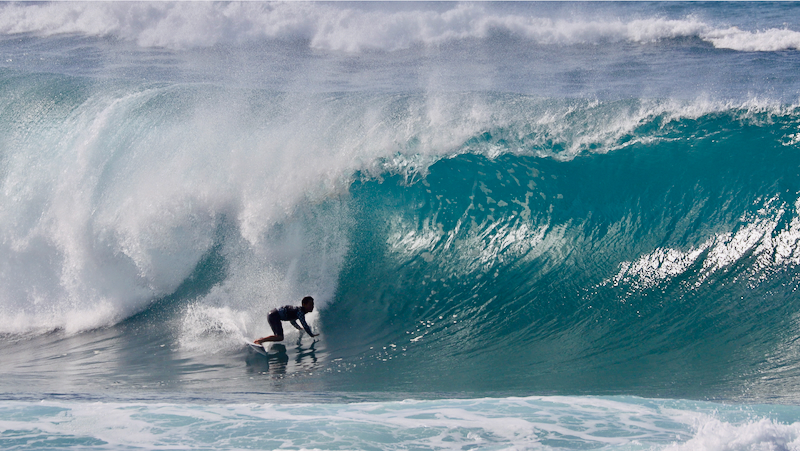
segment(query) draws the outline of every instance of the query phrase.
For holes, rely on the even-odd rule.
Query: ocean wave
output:
[[[213,86],[90,84],[76,77],[53,76],[4,78],[4,113],[0,229],[0,334],[30,335],[62,329],[69,334],[104,326],[146,323],[172,337],[179,352],[224,354],[241,350],[243,341],[270,333],[264,313],[310,294],[319,300],[313,329],[322,331],[332,370],[346,372],[365,389],[406,389],[431,374],[448,376],[425,381],[430,390],[494,390],[493,370],[502,364],[505,390],[524,390],[532,384],[566,392],[620,393],[633,387],[618,374],[647,378],[651,395],[710,396],[709,380],[742,377],[769,393],[747,370],[784,371],[787,365],[765,362],[775,342],[792,343],[798,333],[780,320],[792,316],[799,261],[796,134],[800,120],[796,106],[758,99],[735,103],[714,101],[546,99],[522,95],[482,93],[421,94],[347,93],[302,95]]]
[[[757,52],[768,52],[773,51],[796,50],[800,49],[800,32],[785,28],[777,29],[774,28],[765,30],[755,31],[740,30],[737,26],[725,29],[713,29],[705,30],[701,35],[702,38],[710,42],[717,48],[728,49],[740,51]]]
[[[604,42],[649,43],[680,38],[697,38],[719,48],[741,51],[775,51],[800,49],[800,32],[785,27],[756,30],[743,30],[736,26],[718,25],[690,15],[678,19],[666,17],[589,19],[578,17],[561,18],[535,12],[511,13],[477,4],[454,4],[445,8],[420,5],[413,8],[359,8],[351,6],[298,3],[65,3],[58,2],[45,4],[7,4],[0,7],[0,34],[9,35],[28,33],[41,36],[68,34],[92,36],[109,36],[132,41],[144,47],[191,48],[269,40],[303,40],[316,49],[350,52],[374,50],[395,51],[419,45],[438,45],[465,39],[486,39],[504,33],[544,45],[597,44]]]
[[[335,301],[325,312],[323,326],[334,344],[346,337],[353,348],[376,348],[365,355],[376,380],[390,373],[399,386],[421,374],[448,374],[448,379],[426,382],[444,390],[457,386],[490,388],[492,368],[503,365],[504,387],[529,384],[573,390],[576,384],[593,392],[624,384],[616,375],[630,370],[664,388],[678,377],[683,391],[712,374],[749,379],[752,369],[777,370],[776,365],[762,360],[773,348],[763,344],[798,336],[792,325],[782,323],[794,310],[799,253],[796,154],[780,137],[797,126],[797,117],[764,116],[749,110],[680,118],[667,126],[659,115],[632,134],[653,136],[612,152],[587,153],[565,160],[507,152],[498,156],[467,154],[437,161],[420,180],[405,184],[399,177],[353,185],[354,212],[370,212],[359,216]],[[372,299],[370,312],[358,312],[363,299]],[[701,364],[686,356],[704,355],[709,361]],[[594,375],[591,380],[580,379],[589,367]],[[492,142],[515,145],[507,136]],[[413,370],[400,362],[415,361]],[[344,326],[356,322],[358,332]],[[753,381],[754,392],[763,382]]]
[[[210,308],[232,308],[235,314],[281,305],[311,294],[324,305],[335,297],[342,268],[346,266],[357,211],[351,201],[353,183],[398,176],[407,185],[426,179],[433,164],[475,154],[492,160],[510,155],[569,163],[590,156],[728,134],[746,125],[776,140],[782,148],[791,149],[797,127],[797,107],[763,99],[735,102],[628,99],[616,101],[577,99],[545,99],[523,95],[486,93],[438,94],[285,94],[215,86],[86,84],[85,80],[61,76],[4,78],[4,122],[0,138],[7,147],[2,157],[0,260],[1,334],[63,329],[71,333],[117,323],[175,292],[202,273],[203,262],[211,255],[226,262],[215,282],[180,302],[198,301]],[[499,237],[486,246],[483,234],[468,221],[461,227],[476,234],[463,242],[464,256],[474,256],[460,271],[502,260],[509,239],[517,250],[540,248],[547,224],[503,224],[485,233]],[[562,193],[529,190],[513,198],[492,197],[503,205],[488,205],[499,213],[514,207],[524,221],[536,219],[542,193],[550,200]],[[435,227],[421,234],[396,224],[392,244],[413,256],[438,242],[442,235]],[[253,319],[243,326],[249,335],[267,327]],[[542,181],[517,178],[525,185]],[[550,231],[548,240],[563,240]]]

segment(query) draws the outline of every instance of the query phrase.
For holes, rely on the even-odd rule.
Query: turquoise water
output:
[[[800,261],[800,53],[800,8],[791,3],[435,3],[90,3],[0,5],[0,444],[3,448],[194,449],[796,449],[798,414],[798,265]],[[309,294],[318,306],[309,318],[317,340],[292,331],[265,356],[249,351],[246,341],[269,334],[266,313]]]

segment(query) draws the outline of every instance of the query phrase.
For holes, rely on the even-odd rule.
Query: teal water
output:
[[[374,345],[405,342],[404,351],[386,350],[395,360],[383,366],[384,375],[370,380],[401,379],[403,384],[440,384],[444,387],[481,387],[525,388],[531,385],[569,393],[634,392],[665,396],[706,396],[719,392],[766,389],[762,375],[776,371],[790,378],[795,371],[782,356],[796,339],[795,313],[798,167],[796,146],[785,145],[786,131],[798,127],[794,112],[772,117],[741,118],[746,112],[730,111],[663,124],[657,116],[640,129],[659,128],[654,132],[622,137],[634,142],[607,154],[579,156],[568,161],[508,155],[493,159],[467,154],[435,163],[427,175],[410,184],[398,177],[357,182],[351,187],[358,219],[338,294],[354,302],[337,302],[325,311],[326,335],[335,343]],[[488,131],[479,145],[494,145]]]

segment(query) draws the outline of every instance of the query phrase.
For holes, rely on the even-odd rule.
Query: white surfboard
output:
[[[261,345],[250,342],[248,342],[248,344],[252,350],[258,353],[266,356],[267,355],[267,351],[265,347],[264,347],[262,343]]]

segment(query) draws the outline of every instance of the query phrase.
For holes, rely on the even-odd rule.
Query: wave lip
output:
[[[350,6],[284,3],[272,4],[242,3],[58,3],[29,5],[9,4],[0,8],[0,35],[28,33],[43,36],[66,34],[117,38],[135,42],[142,47],[199,48],[223,44],[237,44],[267,39],[307,41],[312,48],[356,53],[371,50],[396,51],[419,45],[438,45],[465,39],[486,39],[499,34],[511,34],[544,45],[596,44],[606,42],[648,43],[679,38],[697,38],[717,48],[751,52],[793,50],[800,49],[800,32],[785,27],[751,31],[734,26],[712,24],[691,15],[676,20],[657,16],[631,19],[585,19],[580,17],[565,19],[547,16],[546,12],[509,12],[472,4],[458,4],[443,10],[432,9],[428,6],[416,6],[412,9],[373,8],[363,9]]]

